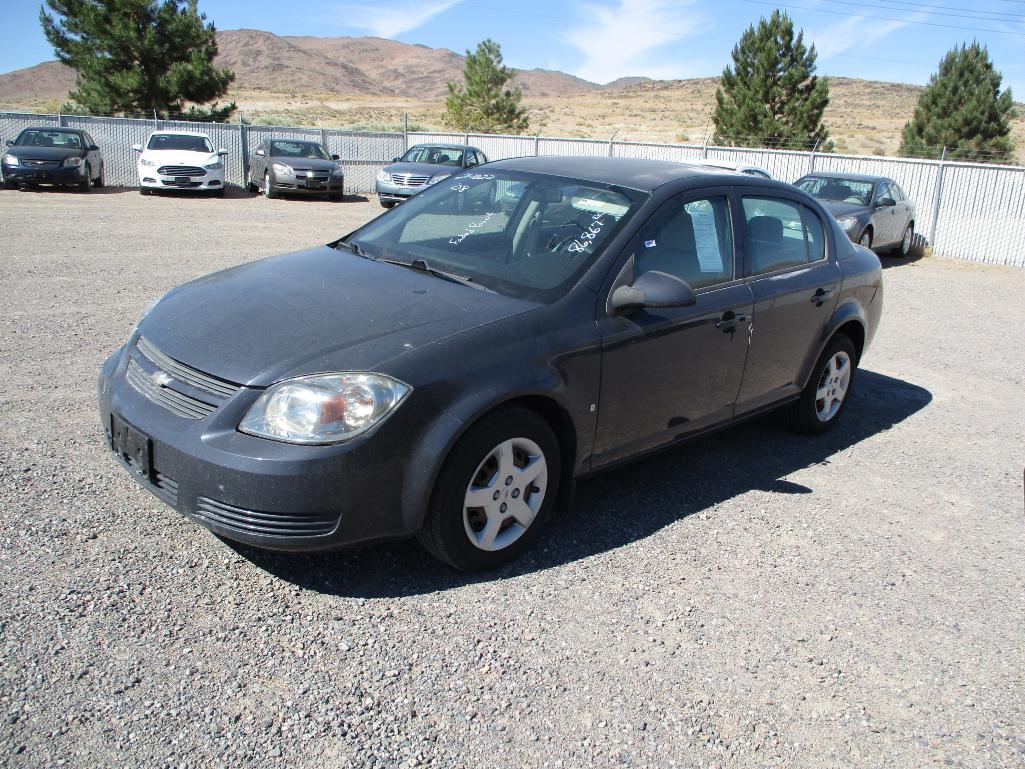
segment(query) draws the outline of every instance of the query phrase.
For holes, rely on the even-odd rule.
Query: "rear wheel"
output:
[[[516,557],[530,546],[551,513],[557,495],[560,475],[560,454],[557,440],[549,424],[533,411],[518,407],[507,407],[486,416],[466,432],[446,460],[436,482],[423,528],[418,534],[419,541],[434,556],[460,570],[477,571],[494,568]]]
[[[856,366],[856,351],[850,337],[839,333],[830,342],[820,357],[806,386],[799,399],[787,408],[790,425],[797,431],[814,435],[826,432],[836,424],[846,405],[855,380]]]

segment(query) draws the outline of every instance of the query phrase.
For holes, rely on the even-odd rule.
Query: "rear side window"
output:
[[[730,209],[727,199],[721,195],[707,198],[673,201],[641,229],[635,251],[635,276],[651,271],[664,272],[684,280],[694,289],[704,288],[732,280],[734,255]]]
[[[788,200],[765,197],[744,197],[743,202],[744,217],[751,263],[751,275],[760,275],[825,259],[825,236],[823,224],[816,214],[806,207]]]

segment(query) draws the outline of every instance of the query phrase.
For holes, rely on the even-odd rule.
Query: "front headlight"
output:
[[[218,170],[223,169],[224,163],[218,160],[212,163],[204,165],[204,168],[210,170]]]
[[[250,409],[238,427],[240,431],[255,436],[297,444],[324,444],[341,442],[358,436],[386,418],[403,400],[411,388],[402,382],[380,374],[362,373],[337,373],[307,376],[283,381],[269,387]]]
[[[64,160],[62,165],[65,167],[80,167],[84,162],[82,158],[78,157],[69,157]]]
[[[278,174],[283,174],[287,175],[293,173],[293,169],[289,166],[284,164],[278,163],[273,163],[272,166],[274,172]]]
[[[442,173],[444,174],[439,174],[432,177],[428,180],[427,184],[432,185],[445,179],[453,175],[450,173]]]
[[[846,216],[839,219],[838,221],[841,227],[844,231],[848,231],[855,228],[858,222],[857,217],[853,216]]]
[[[3,163],[11,165],[19,165],[19,159],[15,155],[11,154],[5,154],[3,157]]]
[[[343,168],[341,166],[337,166],[332,170],[331,174],[333,177],[337,177],[342,176],[343,172]]]
[[[386,170],[382,168],[377,174],[376,178],[378,182],[387,183],[391,181],[391,177],[390,173]]]
[[[140,165],[147,167],[156,167],[156,162],[145,158],[141,158],[140,161]]]

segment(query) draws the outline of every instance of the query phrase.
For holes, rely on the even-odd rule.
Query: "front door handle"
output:
[[[734,331],[737,325],[748,321],[748,316],[741,314],[735,314],[731,311],[727,311],[716,324],[716,327],[726,333]]]
[[[826,300],[832,296],[833,292],[831,289],[825,289],[819,288],[811,298],[811,302],[817,306],[821,306]]]

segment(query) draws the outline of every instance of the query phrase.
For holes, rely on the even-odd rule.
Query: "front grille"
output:
[[[62,161],[58,160],[23,160],[21,164],[25,166],[42,167],[57,167],[61,165]]]
[[[198,181],[182,182],[180,183],[173,180],[162,180],[162,185],[173,188],[197,188],[202,186],[202,182]]]
[[[336,527],[339,516],[332,514],[288,514],[250,511],[200,496],[197,500],[194,516],[204,522],[214,524],[240,533],[271,536],[318,536],[330,534]]]
[[[215,410],[216,406],[204,402],[157,383],[133,358],[129,362],[126,374],[126,379],[133,388],[155,403],[182,417],[193,419],[201,419],[207,416]]]
[[[320,182],[327,182],[330,176],[330,172],[313,170],[311,176],[311,169],[304,169],[296,168],[294,169],[297,179],[307,179]]]
[[[158,173],[165,176],[188,176],[197,177],[206,175],[206,170],[200,167],[177,165],[166,165],[158,168]]]
[[[153,471],[152,476],[152,483],[156,490],[155,493],[172,506],[176,506],[178,495],[178,485],[177,481],[158,471]]]
[[[428,176],[420,175],[392,173],[391,176],[393,184],[405,187],[413,187],[422,186],[426,184],[429,178]]]
[[[231,397],[241,389],[239,386],[204,373],[183,364],[162,353],[144,338],[140,337],[137,343],[138,350],[154,364],[174,378],[195,387],[223,398]]]

